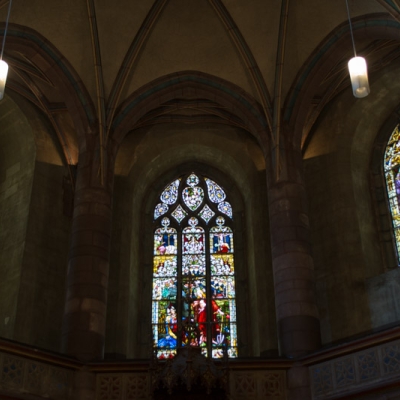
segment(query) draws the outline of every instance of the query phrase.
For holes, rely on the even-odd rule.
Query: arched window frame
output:
[[[237,357],[237,343],[236,298],[227,297],[219,298],[212,294],[212,279],[230,282],[234,289],[235,278],[234,271],[233,231],[232,210],[230,203],[226,203],[224,199],[213,202],[209,198],[210,191],[207,183],[204,179],[210,179],[200,173],[181,175],[178,192],[174,194],[177,198],[166,211],[168,200],[159,202],[155,207],[153,230],[155,237],[164,232],[168,232],[172,238],[171,243],[167,243],[170,249],[163,248],[162,253],[175,257],[173,246],[177,249],[176,254],[178,290],[168,305],[164,304],[166,317],[171,323],[159,322],[157,303],[161,304],[160,297],[155,301],[156,275],[158,259],[160,255],[157,239],[154,240],[153,259],[153,286],[152,311],[153,345],[159,358],[166,358],[173,355],[180,346],[190,345],[186,338],[193,329],[197,330],[192,336],[197,337],[197,343],[191,344],[197,346],[200,342],[203,354],[211,354],[216,358],[222,357],[225,349],[230,357]],[[190,257],[185,252],[182,242],[186,238],[185,229],[192,229],[204,230],[205,259],[206,277],[204,281],[206,289],[202,295],[194,296],[187,291],[185,296],[185,282],[199,278],[183,272],[181,268],[184,256]],[[193,304],[205,297],[207,310],[215,309],[222,315],[230,319],[223,324],[219,319],[212,320],[209,312],[206,326],[207,336],[206,344],[199,341],[202,323],[196,320],[194,313],[189,315],[195,318],[186,318],[184,311],[185,303],[191,313]],[[186,205],[182,196],[189,187],[202,187],[204,192],[204,199],[200,205],[191,209],[188,203]],[[223,255],[232,262],[232,274],[225,276],[211,273],[211,260],[223,259]],[[225,236],[230,238],[232,248],[224,253],[213,252],[212,247],[222,226]],[[218,310],[217,304],[222,305],[229,304],[229,313],[220,311],[222,307]],[[192,184],[187,180],[194,176],[198,176],[201,182]],[[156,333],[161,329],[165,325],[165,333],[161,339]],[[220,330],[218,335],[214,335],[215,326],[221,326]],[[167,336],[174,350],[168,349]],[[169,336],[167,331],[174,329],[175,333]],[[205,209],[205,215],[209,218],[200,218]],[[174,321],[171,314],[178,314]],[[175,219],[171,216],[178,210]],[[163,349],[159,346],[160,342],[165,345]],[[160,197],[161,200],[166,190],[165,188]],[[210,208],[204,209],[204,202]],[[221,215],[225,221],[221,221]],[[164,222],[164,228],[160,227]],[[217,181],[217,188],[220,188]]]
[[[392,132],[386,144],[384,153],[383,166],[383,170],[389,211],[391,223],[391,227],[395,248],[397,261],[397,265],[400,265],[400,124],[398,124]]]

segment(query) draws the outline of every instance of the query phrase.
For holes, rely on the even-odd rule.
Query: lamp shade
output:
[[[360,98],[366,97],[370,92],[369,84],[368,79],[367,65],[365,59],[362,57],[354,57],[348,62],[348,66],[352,87],[353,93],[355,97]]]
[[[8,65],[5,61],[1,60],[0,61],[0,100],[2,100],[4,96],[5,87],[8,71]]]

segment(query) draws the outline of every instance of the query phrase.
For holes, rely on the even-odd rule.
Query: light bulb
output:
[[[353,91],[353,95],[358,98],[362,98],[367,96],[370,92],[369,84],[368,79],[367,65],[365,59],[362,57],[353,57],[348,63],[348,67]]]
[[[4,96],[5,87],[8,71],[8,65],[5,61],[1,60],[0,61],[0,100],[2,100]]]

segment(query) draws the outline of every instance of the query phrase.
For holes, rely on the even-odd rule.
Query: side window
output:
[[[159,359],[174,357],[179,347],[191,346],[200,347],[203,354],[215,358],[221,358],[226,352],[229,357],[237,357],[236,297],[235,292],[234,259],[234,235],[232,227],[232,208],[222,187],[212,180],[199,174],[192,173],[188,176],[180,177],[169,184],[160,195],[160,202],[154,208],[154,224],[152,316],[153,347]]]
[[[397,253],[397,261],[399,264],[400,246],[400,210],[399,206],[400,202],[400,135],[399,126],[397,126],[393,132],[389,140],[385,151],[384,162],[384,170],[387,190],[389,201],[389,205],[392,221],[394,235]]]

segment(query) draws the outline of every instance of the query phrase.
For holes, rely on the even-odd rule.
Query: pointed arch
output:
[[[290,126],[290,131],[294,141],[299,146],[304,144],[307,136],[318,117],[326,105],[341,91],[350,86],[347,69],[347,62],[351,55],[351,46],[349,26],[347,21],[341,24],[328,35],[317,47],[299,71],[286,98],[284,106],[284,122]],[[400,23],[385,14],[372,14],[374,15],[363,16],[353,19],[353,27],[355,38],[359,35],[371,42],[378,39],[399,41],[400,37]],[[348,48],[348,52],[344,53],[343,48]],[[383,66],[377,63],[376,69]],[[373,70],[370,65],[370,75]]]
[[[235,267],[234,234],[231,226],[233,216],[232,207],[229,201],[229,196],[221,186],[209,178],[194,172],[176,178],[163,190],[159,197],[159,202],[154,209],[154,224],[152,318],[153,344],[158,358],[168,358],[174,355],[179,348],[188,346],[200,348],[204,354],[216,358],[223,358],[225,351],[229,357],[236,358],[238,353],[237,348],[238,344],[236,311]]]
[[[262,106],[251,96],[240,88],[232,83],[217,77],[197,71],[183,71],[167,75],[149,83],[133,93],[121,106],[113,121],[112,130],[112,140],[119,144],[128,132],[135,128],[135,124],[145,115],[169,101],[178,99],[206,99],[215,103],[228,114],[227,118],[235,119],[240,118],[243,125],[257,140],[266,155],[270,144],[270,132],[264,114]]]

